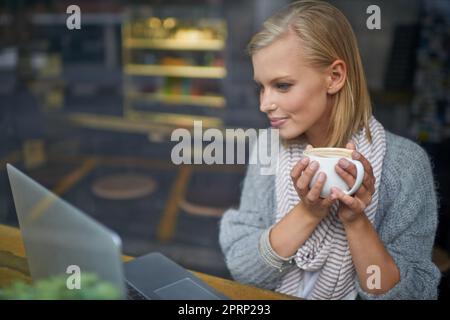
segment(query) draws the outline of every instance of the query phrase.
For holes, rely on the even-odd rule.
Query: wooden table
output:
[[[9,286],[13,281],[21,280],[30,283],[31,281],[26,260],[25,252],[20,232],[17,228],[9,227],[10,226],[0,225],[0,287],[4,287]],[[295,297],[289,296],[243,284],[233,281],[205,274],[199,272],[191,271],[209,285],[230,298],[234,300],[249,299],[275,300],[280,299],[295,299]],[[124,261],[132,260],[132,257],[124,256]]]

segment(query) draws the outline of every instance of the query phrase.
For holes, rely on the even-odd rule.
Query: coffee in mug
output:
[[[324,172],[326,174],[326,178],[320,197],[325,198],[331,194],[331,188],[336,187],[342,190],[345,194],[352,195],[358,190],[362,183],[364,176],[364,169],[362,163],[359,161],[352,159],[353,150],[342,148],[311,148],[313,149],[304,150],[303,155],[310,159],[310,163],[313,161],[317,161],[319,165],[319,169],[317,170],[310,183],[310,188],[314,187],[320,172]],[[335,169],[335,167],[341,158],[345,158],[356,166],[357,172],[357,176],[354,185],[350,188],[347,184],[338,174]]]

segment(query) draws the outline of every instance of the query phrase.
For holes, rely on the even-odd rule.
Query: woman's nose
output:
[[[274,102],[268,101],[267,102],[261,101],[260,106],[260,111],[264,113],[268,113],[275,110],[276,108],[276,104]]]
[[[267,113],[275,109],[276,108],[276,104],[267,96],[269,95],[262,94],[260,100],[260,111],[266,113]]]

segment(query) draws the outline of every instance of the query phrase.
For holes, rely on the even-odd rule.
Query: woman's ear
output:
[[[338,59],[333,62],[333,64],[328,68],[327,73],[328,73],[327,78],[328,82],[327,93],[330,94],[335,94],[341,90],[345,83],[347,75],[347,70],[345,62],[342,60]]]

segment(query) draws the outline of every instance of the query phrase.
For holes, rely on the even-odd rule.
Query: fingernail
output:
[[[319,165],[318,165],[317,161],[313,161],[310,165],[311,169],[316,170],[317,169]]]
[[[349,165],[349,161],[348,161],[345,159],[340,159],[338,163],[340,167],[345,168],[347,168]]]
[[[352,154],[355,159],[358,159],[360,156],[358,152],[354,151]]]
[[[306,165],[308,163],[309,159],[309,158],[306,157],[302,159],[301,162],[302,164]]]
[[[320,172],[318,176],[318,180],[319,182],[323,182],[325,179],[325,174],[322,172]]]

